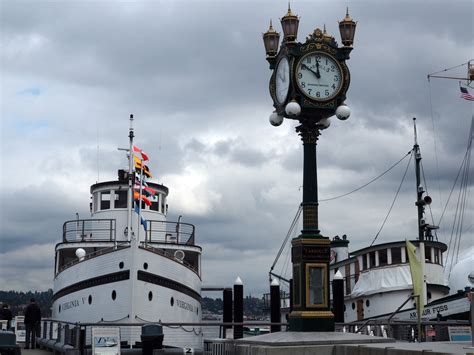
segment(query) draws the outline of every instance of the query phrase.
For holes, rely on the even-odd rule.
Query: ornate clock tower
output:
[[[279,126],[285,118],[297,120],[300,124],[295,128],[302,140],[304,148],[303,185],[302,207],[303,211],[303,228],[300,235],[292,241],[293,287],[291,291],[293,308],[289,316],[290,331],[334,331],[334,316],[330,308],[329,270],[330,250],[330,240],[322,235],[319,228],[318,213],[318,203],[316,145],[320,132],[330,126],[329,118],[334,115],[341,120],[347,119],[351,111],[344,103],[350,82],[350,73],[346,63],[351,53],[356,24],[349,16],[348,9],[345,17],[339,24],[340,32],[343,46],[339,47],[335,39],[324,30],[317,28],[306,39],[304,43],[296,42],[299,20],[288,7],[288,12],[281,20],[283,38],[280,50],[278,51],[280,35],[273,29],[271,21],[268,31],[263,36],[266,53],[272,74],[269,87],[275,110],[270,117],[270,123],[275,126]]]

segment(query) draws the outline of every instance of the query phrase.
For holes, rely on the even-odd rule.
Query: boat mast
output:
[[[422,197],[423,197],[424,190],[421,184],[420,170],[421,160],[421,154],[419,146],[417,141],[416,118],[413,118],[414,130],[414,146],[413,148],[415,156],[415,166],[416,182],[417,200],[416,202],[418,214],[418,238],[420,241],[424,241],[424,228],[423,224],[424,224],[423,220],[424,206]]]
[[[133,140],[134,136],[133,125],[133,114],[130,114],[129,142],[130,141],[128,158],[129,160],[128,185],[128,197],[127,206],[128,210],[127,221],[127,241],[130,242],[132,237],[132,216],[133,210],[132,212],[133,197],[132,193],[133,193],[132,189],[133,183],[132,178],[133,180],[133,172],[132,174],[133,166]]]

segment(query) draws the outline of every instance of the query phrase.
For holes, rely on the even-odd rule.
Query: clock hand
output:
[[[316,77],[319,79],[321,76],[319,70],[319,61],[317,58],[316,62],[316,66],[317,70],[316,73]]]
[[[319,73],[319,69],[317,72],[312,69],[306,65],[304,64],[302,64],[302,68],[303,67],[310,71],[314,74],[315,74],[316,78],[320,79],[319,78],[321,77]]]

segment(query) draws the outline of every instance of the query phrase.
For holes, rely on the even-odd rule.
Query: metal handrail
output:
[[[67,243],[68,242],[95,241],[116,241],[116,219],[81,219],[74,220],[66,221],[63,225],[63,242]]]
[[[183,260],[179,260],[171,253],[158,248],[153,247],[148,244],[142,243],[141,247],[145,249],[149,250],[152,252],[160,255],[167,258],[179,263],[185,266],[200,276],[199,273],[198,267],[196,267],[189,263]]]
[[[166,243],[174,243],[179,244],[194,245],[195,241],[195,229],[194,225],[187,223],[178,222],[174,222],[155,220],[147,220],[147,229],[145,243],[151,243],[155,242]]]
[[[124,243],[121,243],[116,245],[116,246],[105,248],[100,249],[93,252],[85,255],[83,259],[79,260],[80,259],[75,259],[61,266],[56,274],[56,275],[68,268],[82,261],[90,259],[97,256],[106,254],[112,252],[123,249],[130,246],[128,242]]]

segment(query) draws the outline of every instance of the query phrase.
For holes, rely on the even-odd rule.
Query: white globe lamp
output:
[[[275,110],[271,115],[270,114],[269,120],[272,126],[279,126],[282,124],[284,117],[280,115],[279,116]]]
[[[322,127],[323,129],[327,129],[330,126],[331,122],[329,118],[325,118],[327,119],[320,120],[319,123]]]
[[[349,107],[347,105],[343,104],[344,105],[340,105],[336,110],[336,117],[341,120],[345,120],[348,119],[351,113],[351,111]]]
[[[288,116],[289,117],[294,118],[292,117],[297,117],[301,112],[301,108],[299,104],[294,100],[293,100],[287,104],[285,108],[285,111]]]
[[[86,251],[82,248],[78,248],[75,252],[76,256],[79,260],[80,261],[84,260],[86,253]]]

